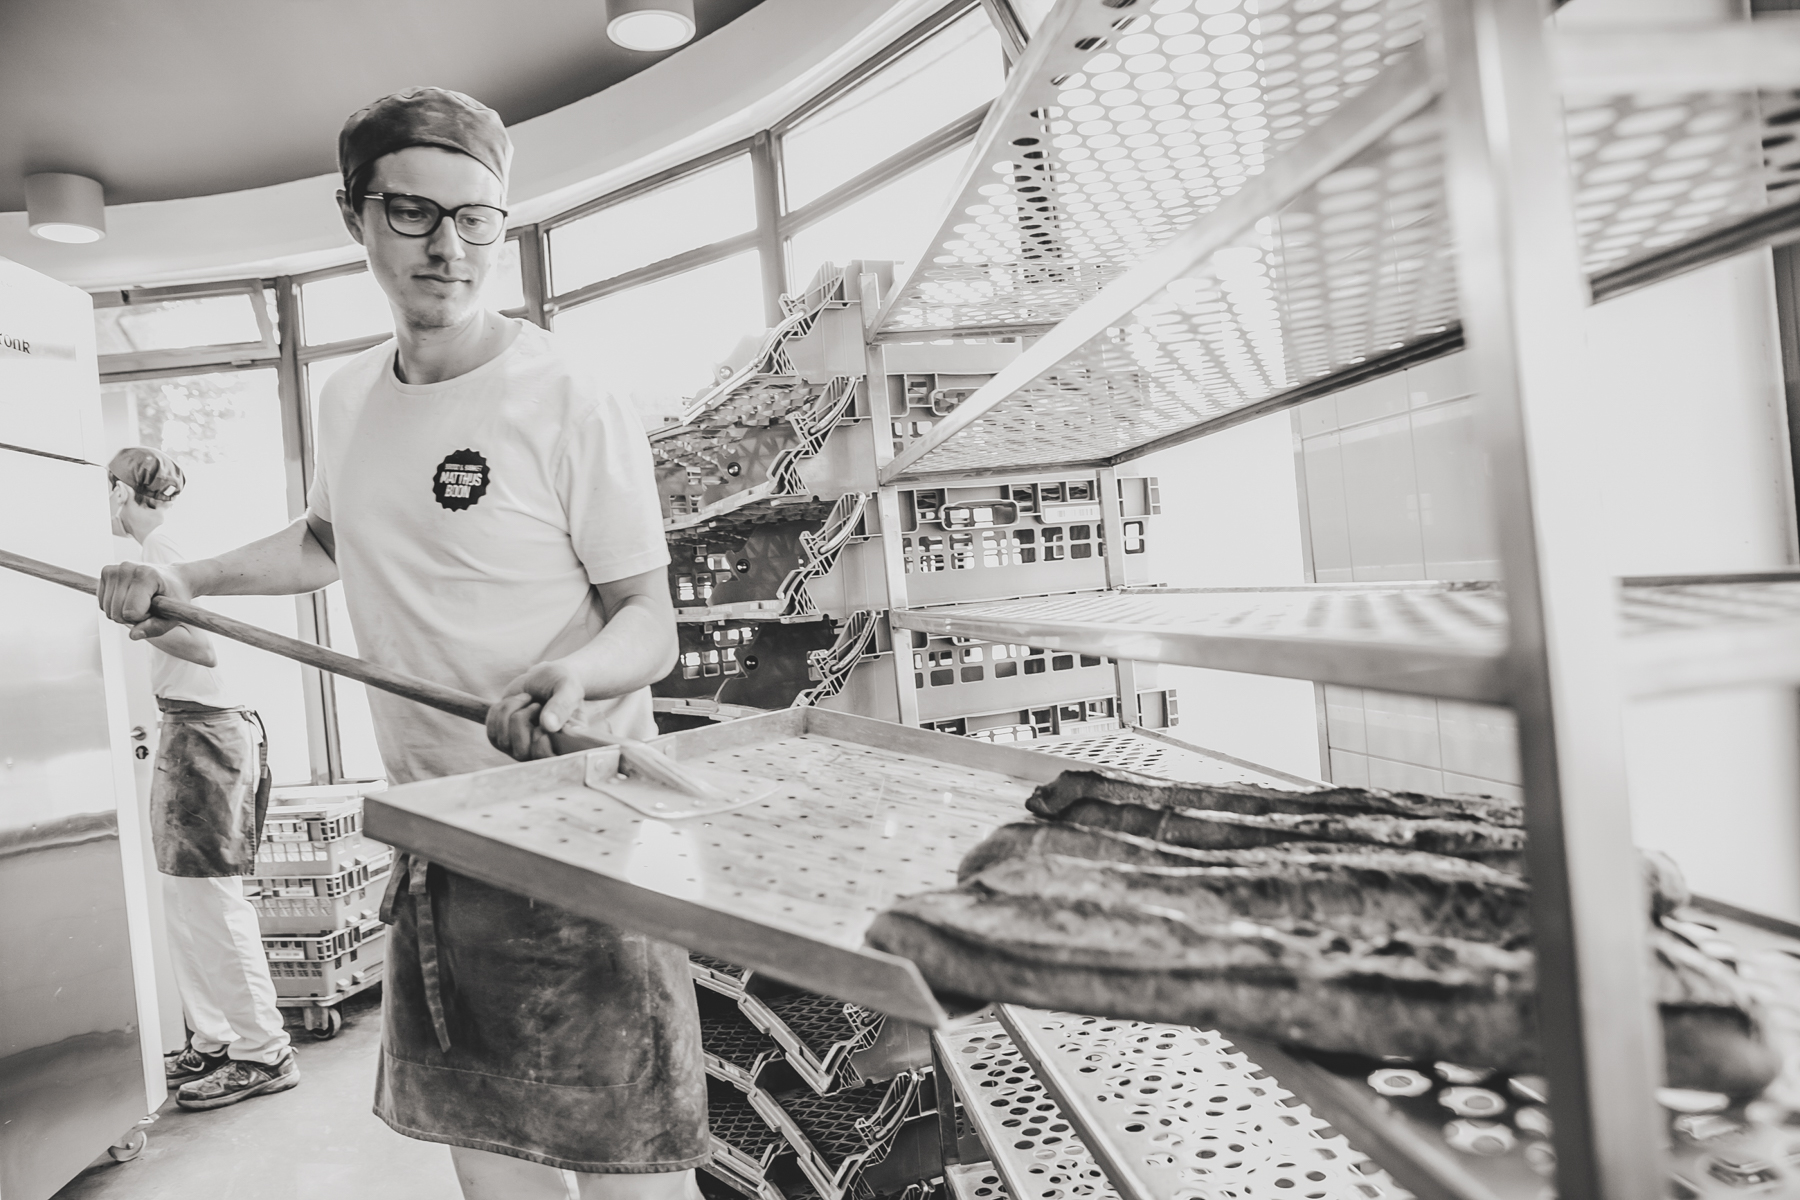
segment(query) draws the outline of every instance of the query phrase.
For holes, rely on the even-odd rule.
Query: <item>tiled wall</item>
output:
[[[1309,532],[1312,573],[1316,582],[1497,579],[1500,570],[1489,515],[1486,462],[1475,429],[1475,406],[1465,355],[1457,354],[1303,405],[1293,417]],[[1437,793],[1519,796],[1515,723],[1507,709],[1336,686],[1321,687],[1326,751],[1332,781],[1346,784]]]

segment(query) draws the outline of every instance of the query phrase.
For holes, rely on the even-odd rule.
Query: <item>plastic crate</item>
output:
[[[382,851],[370,860],[360,862],[335,875],[259,878],[244,880],[244,893],[258,913],[259,928],[264,936],[320,933],[355,925],[376,913],[392,862],[392,851]]]
[[[269,970],[278,998],[330,999],[365,986],[379,978],[384,965],[387,936],[386,928],[374,920],[372,929],[359,928],[360,942],[336,957],[329,959],[288,959],[269,961]]]
[[[356,865],[360,856],[370,853],[361,839],[361,800],[320,805],[271,807],[264,823],[263,839],[257,855],[256,869],[257,877],[335,876]]]
[[[270,962],[323,961],[341,957],[361,944],[366,936],[371,936],[383,928],[377,917],[371,917],[358,924],[321,933],[284,936],[263,936],[262,940],[266,957]]]
[[[914,606],[1106,588],[1104,498],[1097,474],[1083,473],[1042,479],[975,481],[944,486],[904,488],[898,492],[908,603]],[[1149,518],[1160,510],[1159,488],[1154,478],[1118,479],[1119,494],[1111,499],[1120,515],[1127,583],[1145,571]]]

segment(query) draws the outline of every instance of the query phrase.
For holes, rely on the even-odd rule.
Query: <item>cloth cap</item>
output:
[[[466,154],[487,168],[505,185],[514,148],[497,113],[465,94],[437,87],[415,87],[384,97],[351,115],[339,135],[338,152],[341,172],[347,187],[357,172],[387,154],[413,146],[436,146]]]
[[[139,446],[120,449],[106,466],[110,477],[127,485],[142,499],[157,504],[173,501],[185,487],[185,476],[178,464],[164,452],[153,448]]]

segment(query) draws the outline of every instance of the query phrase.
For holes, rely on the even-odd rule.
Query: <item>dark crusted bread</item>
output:
[[[1278,865],[1308,858],[1344,859],[1397,870],[1415,869],[1453,871],[1474,880],[1517,884],[1517,876],[1467,859],[1351,842],[1288,842],[1248,849],[1208,850],[1175,845],[1128,833],[1056,821],[1032,820],[1002,825],[965,855],[959,867],[959,882],[1002,860],[1044,854],[1057,854],[1094,860],[1165,866],[1249,866]]]
[[[913,959],[933,988],[1034,1007],[1219,1029],[1336,1052],[1480,1063],[1510,1070],[1535,1069],[1534,989],[1531,954],[1484,944],[1406,934],[1366,942],[1327,932],[1307,933],[1244,921],[1209,924],[1154,906],[996,893],[979,886],[909,897],[878,917],[868,932],[869,945]]]
[[[1244,849],[1296,842],[1329,842],[1362,844],[1461,857],[1515,871],[1522,866],[1524,830],[1465,819],[1415,818],[1363,813],[1271,813],[1257,815],[1226,811],[1167,808],[1097,799],[1078,799],[1065,804],[1054,815],[1055,819],[1085,827],[1117,831],[1184,847],[1213,850]]]
[[[1446,797],[1346,787],[1290,790],[1245,783],[1218,785],[1171,782],[1114,768],[1099,766],[1063,772],[1056,780],[1039,786],[1027,801],[1028,809],[1042,816],[1055,817],[1077,801],[1092,800],[1176,810],[1211,810],[1249,815],[1294,814],[1381,815],[1424,820],[1460,820],[1513,828],[1523,826],[1522,806],[1516,802],[1486,797]]]
[[[1762,1006],[1727,965],[1715,960],[1669,929],[1657,924],[1651,931],[1651,946],[1655,961],[1656,994],[1663,1020],[1666,1075],[1671,1085],[1744,1097],[1759,1095],[1780,1072],[1781,1059],[1764,1036]]]
[[[1411,855],[1408,865],[1370,861],[1374,856],[1295,856],[1287,861],[1251,865],[1169,866],[1104,862],[1058,855],[1032,855],[998,862],[973,878],[972,885],[996,896],[1052,895],[1061,900],[1152,908],[1212,926],[1243,919],[1290,928],[1312,927],[1364,939],[1381,939],[1404,933],[1518,946],[1530,940],[1529,889],[1519,879],[1455,860]]]

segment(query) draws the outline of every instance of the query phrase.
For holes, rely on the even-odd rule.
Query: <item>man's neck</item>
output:
[[[129,511],[122,516],[122,522],[128,534],[141,546],[150,534],[160,527],[164,519],[160,513],[140,511]]]
[[[456,378],[476,369],[495,358],[506,349],[515,333],[513,323],[484,309],[459,326],[419,329],[401,321],[396,324],[396,367],[402,381],[411,384],[432,384]]]

